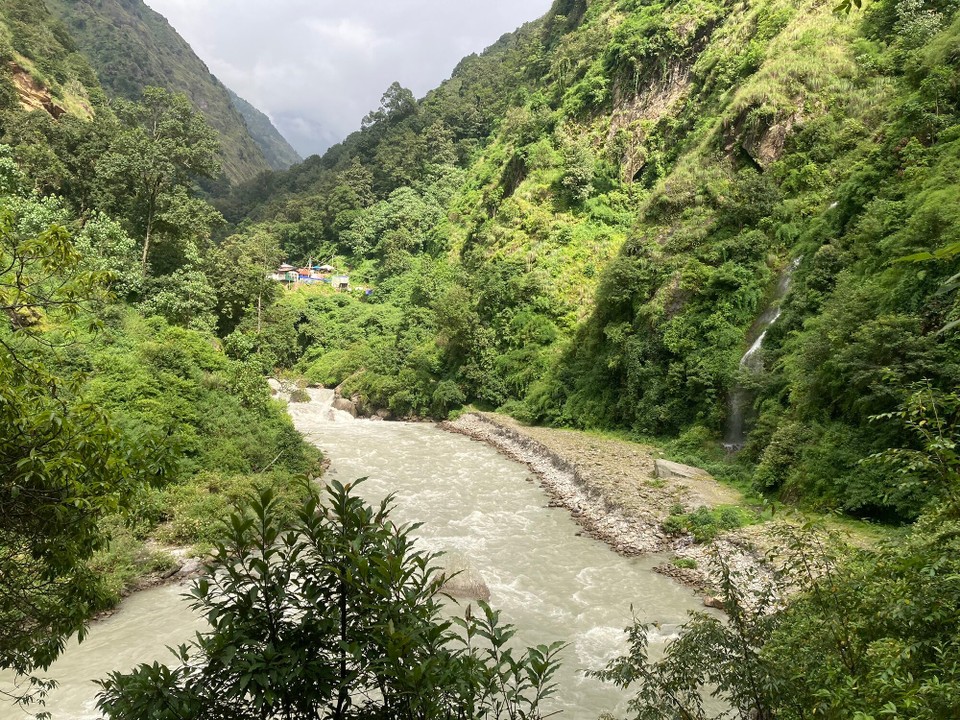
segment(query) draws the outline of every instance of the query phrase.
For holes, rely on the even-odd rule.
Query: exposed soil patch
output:
[[[9,63],[12,79],[16,88],[22,107],[27,110],[44,110],[56,119],[67,113],[65,109],[54,103],[49,91],[32,77],[27,70],[15,62]]]

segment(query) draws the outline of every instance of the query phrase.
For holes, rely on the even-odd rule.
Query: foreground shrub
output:
[[[498,613],[480,602],[481,613],[447,620],[441,616],[438,595],[445,579],[434,566],[436,556],[414,549],[411,526],[397,527],[390,519],[390,499],[373,508],[353,494],[353,486],[331,482],[324,502],[313,488],[292,523],[284,523],[272,492],[264,491],[250,503],[249,511],[231,516],[225,542],[218,543],[207,575],[193,585],[194,607],[203,612],[213,629],[189,645],[178,648],[176,666],[142,665],[127,674],[115,673],[103,682],[99,705],[107,717],[159,720],[214,718],[248,719],[365,718],[541,718],[540,702],[551,695],[560,644],[530,648],[518,656],[507,645],[515,630],[499,624]]]

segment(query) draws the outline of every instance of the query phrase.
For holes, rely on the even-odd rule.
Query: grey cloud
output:
[[[394,80],[411,89],[419,97],[446,78],[463,55],[483,50],[503,34],[545,13],[552,0],[398,0],[394,2],[313,0],[145,0],[168,19],[222,81],[269,116],[303,156],[321,151],[359,127],[360,119],[379,103],[380,95]]]

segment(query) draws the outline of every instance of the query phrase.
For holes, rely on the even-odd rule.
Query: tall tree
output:
[[[379,108],[368,113],[362,120],[362,127],[367,128],[377,123],[385,120],[396,121],[414,113],[418,107],[413,92],[394,81],[382,95]]]
[[[277,239],[263,228],[256,228],[248,233],[235,235],[228,238],[210,255],[211,268],[218,269],[224,276],[217,288],[218,301],[217,305],[218,327],[221,334],[226,335],[232,332],[250,308],[255,312],[255,331],[257,336],[261,334],[263,313],[280,291],[280,285],[267,277],[281,263],[282,255]]]
[[[117,100],[114,109],[121,126],[108,151],[97,165],[107,191],[107,200],[112,209],[124,217],[132,235],[142,240],[142,267],[146,270],[155,233],[160,229],[172,234],[184,229],[164,220],[177,216],[170,211],[183,199],[182,190],[191,188],[197,178],[213,178],[219,171],[217,136],[183,94],[174,94],[159,88],[146,88],[140,103]]]

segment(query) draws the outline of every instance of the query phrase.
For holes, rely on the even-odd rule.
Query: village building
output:
[[[298,274],[297,270],[294,266],[287,264],[281,264],[274,273],[270,274],[270,278],[278,282],[291,283],[297,282],[298,278]]]
[[[268,275],[270,279],[284,283],[289,287],[305,284],[326,283],[336,290],[341,291],[346,291],[350,290],[349,276],[344,274],[333,275],[337,269],[328,264],[316,266],[310,265],[298,268],[285,263],[278,267],[276,271]]]

